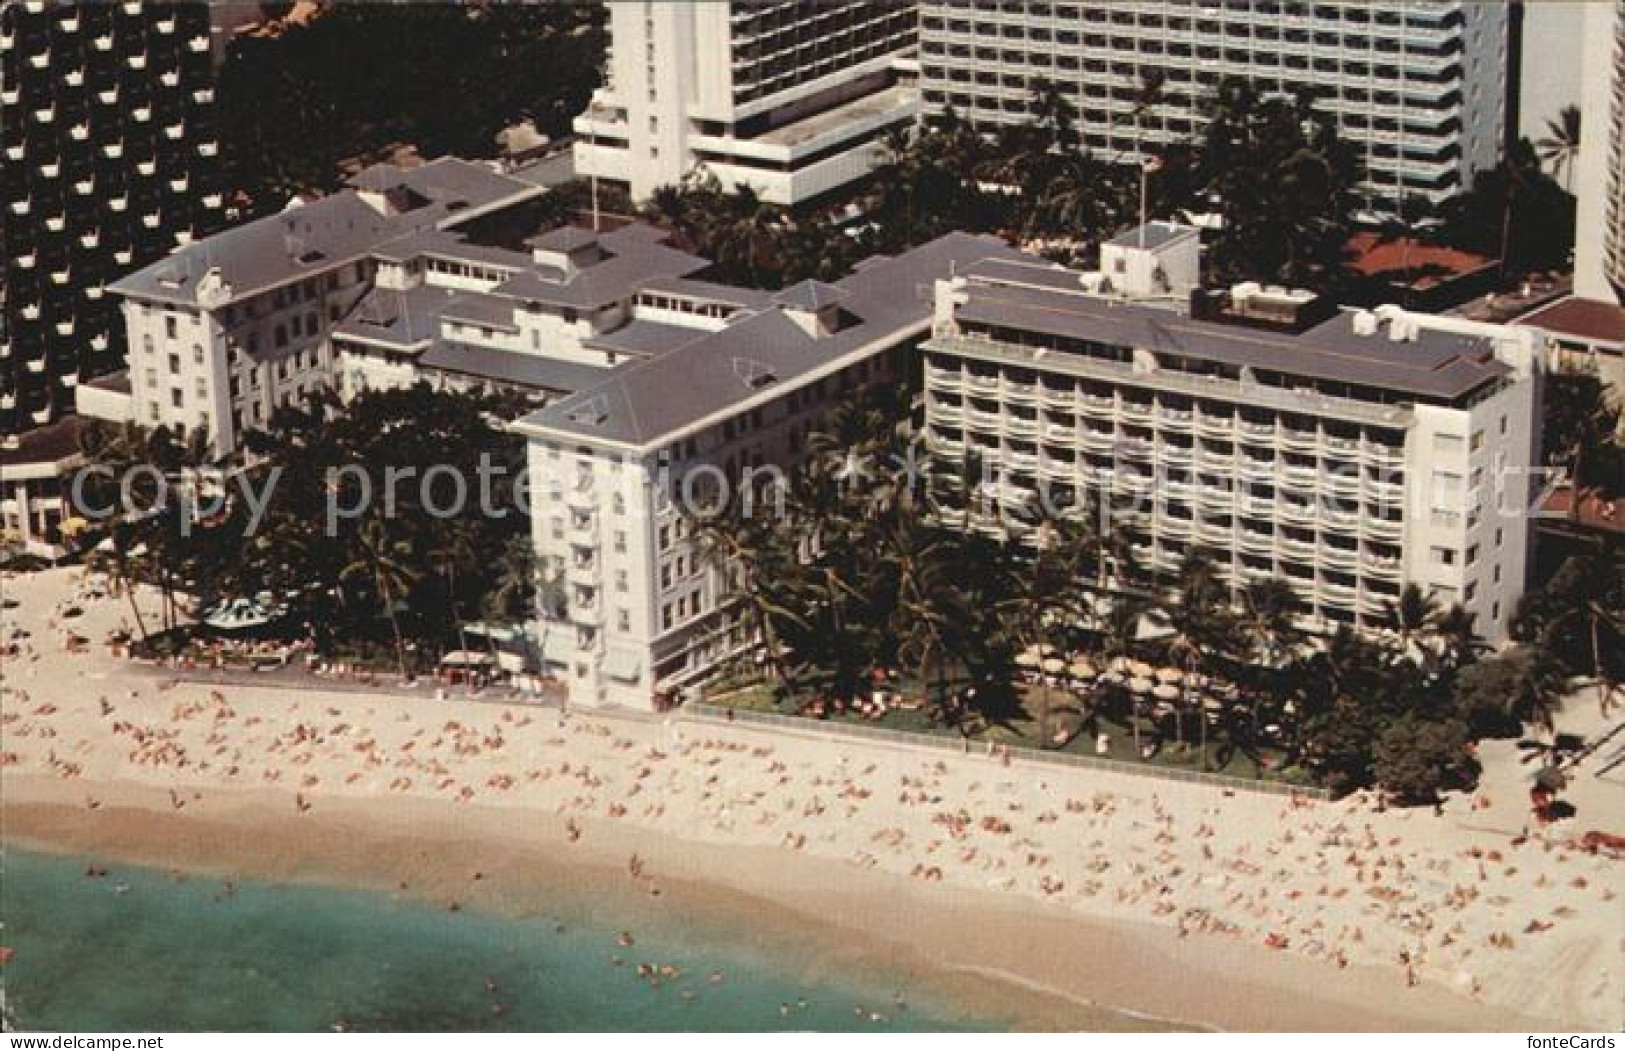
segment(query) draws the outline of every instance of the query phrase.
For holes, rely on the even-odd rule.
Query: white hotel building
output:
[[[1071,3],[1054,0],[922,0],[920,32],[921,83],[928,111],[950,107],[982,128],[1027,121],[1034,82],[1047,79],[1068,93],[1080,113],[1079,130],[1096,155],[1132,159],[1169,143],[1186,141],[1202,127],[1202,101],[1225,77],[1244,77],[1268,93],[1313,88],[1347,140],[1358,145],[1368,171],[1367,206],[1385,210],[1404,197],[1420,197],[1433,204],[1470,187],[1472,174],[1499,162],[1508,123],[1509,4],[1472,0],[1361,0],[1357,2],[1291,2],[1287,0],[1120,0],[1108,3]],[[1138,89],[1148,73],[1164,77],[1161,99],[1136,116]]]
[[[916,5],[895,0],[689,3],[619,0],[609,3],[611,43],[607,80],[574,124],[576,173],[626,183],[635,200],[646,200],[657,187],[677,184],[696,169],[714,176],[727,188],[746,183],[770,203],[789,205],[816,198],[866,175],[878,160],[881,138],[892,129],[913,124],[920,109],[911,61],[918,15]]]
[[[685,491],[695,496],[726,478],[734,485],[753,471],[793,465],[802,455],[806,437],[832,407],[873,385],[903,382],[912,356],[930,328],[932,282],[983,260],[1024,258],[995,240],[955,233],[894,258],[876,258],[833,286],[808,281],[731,313],[726,321],[664,338],[664,352],[617,369],[603,381],[520,419],[514,428],[528,438],[535,545],[548,571],[565,585],[564,608],[545,612],[538,627],[544,656],[567,685],[570,704],[648,707],[660,696],[671,697],[752,647],[722,573],[706,562],[680,506]]]
[[[1108,497],[1110,521],[1129,529],[1138,564],[1155,573],[1171,573],[1192,548],[1208,549],[1232,584],[1279,576],[1295,586],[1311,628],[1383,628],[1385,607],[1410,582],[1474,613],[1482,636],[1502,640],[1526,579],[1531,464],[1538,463],[1539,357],[1530,331],[1416,314],[1385,306],[1374,312],[1321,309],[1309,294],[1244,286],[1211,303],[1208,320],[1130,298],[1156,291],[1109,275],[1134,271],[1134,257],[1184,243],[1178,236],[1152,236],[1143,250],[1131,233],[1110,247],[1127,265],[1090,275],[1032,262],[988,261],[939,283],[933,337],[924,345],[927,440],[934,455],[954,462],[977,456],[984,465],[984,498],[973,510],[987,529],[1006,528],[1000,507],[1018,505],[1042,492],[1064,507],[1084,488]]]

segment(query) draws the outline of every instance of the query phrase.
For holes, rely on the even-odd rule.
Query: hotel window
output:
[[[204,360],[203,348],[197,344],[193,344],[193,356],[194,364],[202,365]]]
[[[168,369],[170,374],[173,375],[180,373],[180,358],[178,354],[172,353],[168,355]]]
[[[195,383],[196,396],[200,399],[207,399],[207,392],[206,381],[202,378],[198,378]]]
[[[183,407],[183,392],[178,388],[171,388],[171,402],[173,407],[178,408]]]
[[[1465,443],[1463,437],[1459,435],[1441,434],[1435,434],[1433,443],[1434,451],[1442,453],[1459,453],[1464,447]]]
[[[1466,554],[1465,560],[1467,565],[1472,565],[1477,562],[1479,554],[1479,546],[1475,544],[1468,547]]]
[[[167,339],[174,339],[178,337],[178,324],[177,319],[173,316],[166,316],[165,321],[165,334]]]
[[[1451,566],[1455,565],[1457,553],[1454,549],[1440,546],[1432,546],[1430,550],[1430,562],[1435,565]]]
[[[617,570],[615,578],[615,587],[618,592],[626,593],[629,589],[629,579],[626,570]]]
[[[625,531],[616,531],[614,534],[614,551],[619,554],[625,554],[627,547]]]
[[[628,611],[624,609],[617,609],[617,622],[618,630],[622,632],[626,632],[630,631],[630,616]]]
[[[1473,433],[1470,444],[1471,451],[1476,452],[1480,450],[1483,446],[1485,436],[1483,430],[1478,430]]]

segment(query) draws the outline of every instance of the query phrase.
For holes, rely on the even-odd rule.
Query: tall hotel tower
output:
[[[672,3],[611,1],[611,54],[606,83],[575,122],[577,172],[628,184],[634,199],[646,199],[658,186],[678,183],[697,168],[716,176],[726,188],[747,183],[772,203],[793,204],[814,198],[862,177],[873,167],[885,132],[914,121],[920,106],[911,63],[918,18],[917,4],[882,0],[846,3],[794,2]]]
[[[105,293],[106,284],[219,223],[222,210],[212,112],[211,7],[201,3],[52,3],[22,0],[0,4],[0,236],[5,267],[0,316],[0,433],[13,434],[73,411],[77,383],[121,366],[125,341],[116,298]]]
[[[921,81],[928,109],[952,108],[982,127],[1026,121],[1034,82],[1045,78],[1067,91],[1081,114],[1080,130],[1096,153],[1133,157],[1200,131],[1204,98],[1226,77],[1245,77],[1267,92],[1314,88],[1346,138],[1360,146],[1368,172],[1367,207],[1383,212],[1412,197],[1434,204],[1469,187],[1473,172],[1498,163],[1505,138],[1510,30],[1508,4],[1425,0],[1319,3],[1266,0],[1122,0],[1110,3],[1067,3],[1048,0],[923,0],[920,30]],[[1163,78],[1160,99],[1141,108],[1141,86],[1149,74]]]
[[[1582,58],[1582,106],[1584,129],[1576,182],[1578,200],[1575,290],[1579,297],[1610,302],[1625,302],[1625,0],[1606,0],[1588,5],[1586,12],[1585,52]]]

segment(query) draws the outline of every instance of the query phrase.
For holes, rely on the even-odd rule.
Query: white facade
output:
[[[1127,0],[1111,3],[1067,3],[1048,0],[923,0],[920,34],[921,82],[927,110],[953,109],[981,127],[1028,121],[1033,83],[1046,78],[1068,93],[1080,112],[1079,131],[1097,156],[1132,160],[1167,143],[1187,141],[1200,130],[1202,102],[1225,77],[1245,77],[1267,92],[1314,89],[1346,139],[1358,145],[1368,172],[1367,207],[1382,212],[1413,196],[1434,204],[1471,186],[1471,174],[1499,162],[1508,120],[1509,5],[1444,0],[1314,3],[1273,0],[1218,0],[1200,5],[1169,0]],[[1138,91],[1147,73],[1165,77],[1160,100],[1136,115]]]
[[[247,297],[212,303],[206,294],[195,307],[127,294],[122,304],[129,347],[128,362],[134,420],[143,426],[200,429],[210,434],[218,454],[237,448],[245,431],[264,427],[278,407],[300,404],[306,395],[330,386],[333,358],[327,334],[371,286],[369,261],[359,258]]]
[[[564,586],[567,601],[561,616],[543,619],[538,629],[544,651],[567,685],[571,704],[649,707],[656,693],[671,694],[752,650],[756,640],[742,626],[722,569],[708,561],[683,507],[712,484],[755,485],[767,488],[804,454],[806,437],[833,406],[875,384],[895,382],[902,372],[904,333],[846,361],[755,398],[744,398],[714,419],[698,420],[653,444],[597,443],[526,424],[533,511],[533,537],[541,562]]]
[[[1530,465],[1537,463],[1539,362],[1532,332],[1413,314],[1391,307],[1344,314],[1299,334],[1260,332],[1092,296],[1066,270],[1012,267],[938,283],[936,328],[925,348],[927,441],[934,455],[957,462],[977,453],[988,471],[976,520],[991,530],[1009,527],[1001,512],[1041,494],[1063,508],[1089,490],[1106,501],[1108,525],[1128,528],[1138,565],[1154,574],[1171,574],[1192,547],[1208,550],[1233,585],[1280,576],[1298,591],[1307,627],[1381,630],[1387,605],[1410,582],[1474,613],[1480,634],[1502,640],[1525,581]],[[1433,382],[1441,368],[1453,374],[1449,384]],[[1371,365],[1356,364],[1364,346]]]
[[[644,200],[661,185],[676,185],[697,168],[716,176],[725,188],[747,183],[769,202],[788,205],[814,198],[866,175],[877,161],[880,138],[890,129],[914,122],[919,106],[918,92],[900,78],[899,60],[915,46],[915,5],[890,2],[673,3],[620,1],[609,3],[612,46],[607,81],[576,121],[575,165],[578,176],[598,176],[628,184],[634,200]]]
[[[1576,296],[1608,302],[1625,302],[1625,0],[1600,0],[1587,5],[1584,51],[1581,58],[1583,138],[1574,186],[1577,195],[1575,279]]]

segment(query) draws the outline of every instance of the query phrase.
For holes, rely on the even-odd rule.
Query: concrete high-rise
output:
[[[650,3],[610,2],[611,52],[606,82],[575,122],[577,171],[627,184],[635,200],[646,199],[657,187],[678,183],[697,169],[716,176],[726,188],[746,183],[771,203],[792,204],[815,198],[865,176],[875,164],[883,135],[916,119],[920,106],[909,59],[916,41],[917,4],[882,0],[835,4],[811,2]]]
[[[1582,140],[1574,187],[1578,198],[1575,269],[1575,295],[1615,303],[1625,298],[1625,0],[1606,0],[1588,6],[1582,70]]]
[[[1204,101],[1225,77],[1244,77],[1266,91],[1288,93],[1310,88],[1361,153],[1367,172],[1367,207],[1392,212],[1403,199],[1437,203],[1469,187],[1473,173],[1499,162],[1508,125],[1509,5],[1421,0],[1349,3],[1213,0],[1199,5],[1178,0],[1068,4],[1049,0],[923,0],[920,28],[921,84],[929,111],[950,107],[982,128],[1027,121],[1034,83],[1045,79],[1061,87],[1077,106],[1084,142],[1098,154],[1130,160],[1201,131]],[[1140,90],[1148,77],[1162,78],[1160,95],[1144,106]]]
[[[120,367],[125,341],[116,299],[105,291],[109,282],[219,224],[223,213],[214,122],[210,5],[195,3],[58,3],[24,0],[0,6],[0,228],[5,268],[0,317],[0,432],[15,433],[72,411],[79,382]]]

